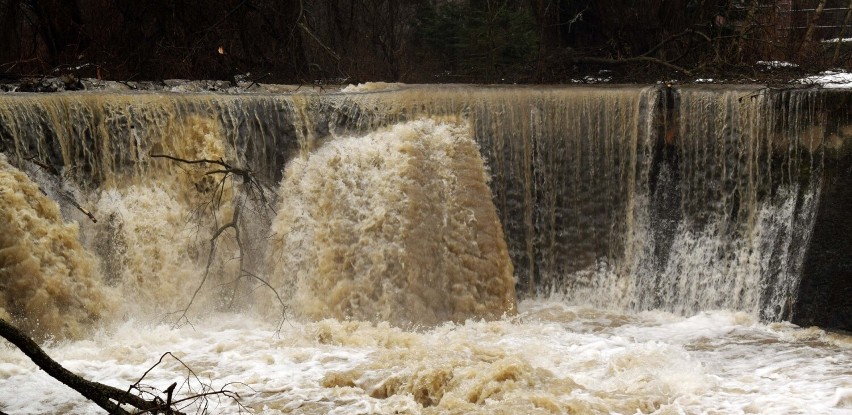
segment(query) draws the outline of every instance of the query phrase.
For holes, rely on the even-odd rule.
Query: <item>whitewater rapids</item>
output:
[[[370,322],[326,320],[315,322],[287,321],[278,333],[274,324],[236,314],[215,315],[195,325],[178,329],[128,322],[86,340],[54,344],[46,350],[68,368],[90,379],[119,386],[135,382],[164,352],[171,351],[197,372],[199,378],[217,388],[227,385],[242,396],[242,404],[259,414],[692,414],[845,414],[852,413],[852,337],[793,326],[788,323],[760,324],[745,314],[724,311],[706,312],[687,318],[663,312],[646,312],[633,315],[590,308],[570,307],[556,301],[532,300],[521,302],[518,316],[489,322],[448,323],[425,331],[408,331]],[[0,409],[11,414],[61,413],[86,414],[98,412],[97,407],[37,369],[23,354],[5,344],[0,347]],[[160,389],[186,378],[186,369],[168,358],[142,382]],[[239,409],[231,400],[212,401],[210,413],[236,413]]]

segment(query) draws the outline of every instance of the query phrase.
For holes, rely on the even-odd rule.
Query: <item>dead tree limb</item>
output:
[[[24,160],[28,161],[38,166],[50,174],[58,177],[60,173],[59,173],[56,168],[43,162],[39,160],[34,156],[29,157],[25,157]]]
[[[597,64],[618,65],[638,63],[649,63],[669,68],[687,75],[692,75],[692,71],[673,63],[681,59],[687,52],[677,58],[668,60],[661,59],[651,56],[663,47],[676,40],[686,36],[699,36],[711,43],[712,39],[702,32],[692,29],[686,29],[684,31],[671,35],[640,55],[636,56],[621,58],[585,57],[575,57],[572,62],[590,64]]]
[[[272,75],[272,74],[273,73],[269,72],[257,78],[252,79],[252,83],[247,87],[245,88],[246,90],[250,89],[254,86],[259,84],[259,82],[268,77]]]
[[[267,197],[267,193],[275,194],[272,189],[258,180],[253,171],[248,168],[235,167],[221,159],[217,160],[207,159],[196,159],[192,160],[164,154],[149,154],[153,158],[162,158],[183,164],[196,165],[213,165],[212,169],[203,173],[204,176],[221,175],[210,201],[203,204],[214,209],[213,216],[214,220],[221,205],[226,186],[226,181],[235,176],[240,178],[240,192],[232,199],[233,211],[228,222],[221,225],[216,224],[210,237],[208,254],[204,272],[200,281],[187,304],[184,308],[173,313],[179,315],[174,324],[189,323],[188,313],[201,290],[209,278],[216,253],[218,243],[221,236],[228,230],[232,230],[239,254],[237,258],[239,262],[237,277],[232,281],[233,291],[229,304],[229,308],[233,306],[241,280],[247,277],[256,280],[271,290],[282,307],[282,325],[286,311],[286,306],[282,298],[275,288],[264,278],[246,269],[244,255],[246,251],[240,224],[244,216],[243,212],[250,200],[259,203],[266,214],[274,214],[274,206]],[[199,213],[206,209],[200,206]]]
[[[89,218],[93,223],[97,223],[96,217],[89,211],[81,206],[69,192],[65,191],[58,186],[55,189],[56,194]],[[60,173],[55,167],[43,162],[32,156],[23,159],[34,164],[49,174],[55,177],[59,177]],[[43,189],[40,188],[41,192],[46,194]]]
[[[218,228],[214,233],[210,241],[210,247],[208,253],[208,257],[204,273],[200,282],[193,293],[185,308],[179,311],[180,315],[177,320],[178,323],[184,320],[188,320],[187,314],[201,290],[205,284],[210,274],[210,269],[214,259],[217,241],[224,231],[232,228],[235,232],[235,237],[241,253],[239,258],[240,262],[240,269],[242,269],[242,244],[240,238],[239,228],[237,225],[239,218],[239,207],[238,205],[230,222]]]
[[[132,396],[131,392],[136,389],[141,394],[150,394],[153,400],[162,407],[143,410],[134,415],[139,415],[147,413],[157,414],[161,411],[166,415],[178,415],[183,414],[179,410],[201,400],[203,408],[199,413],[208,413],[206,409],[209,403],[208,398],[215,396],[223,396],[233,401],[238,407],[241,413],[245,408],[241,401],[238,393],[227,388],[231,385],[239,383],[234,382],[226,384],[217,390],[210,384],[204,383],[195,372],[182,360],[170,352],[166,352],[160,356],[157,362],[150,366],[136,382],[131,385],[125,393],[128,396]],[[142,383],[149,373],[162,364],[166,357],[170,357],[179,363],[187,372],[186,378],[180,386],[175,382],[165,389],[161,391]],[[175,393],[184,389],[188,390],[189,395],[175,400]],[[166,397],[165,401],[159,396],[164,394]],[[193,389],[192,383],[196,384],[197,389]]]
[[[241,270],[241,274],[240,279],[244,276],[250,277],[256,280],[269,289],[275,295],[276,299],[281,307],[281,319],[277,327],[276,332],[280,332],[284,322],[286,321],[286,316],[287,308],[286,304],[281,296],[277,290],[265,279],[249,271],[245,270]]]
[[[124,390],[100,383],[88,380],[70,371],[51,358],[38,344],[16,327],[0,318],[0,336],[10,342],[28,357],[41,369],[51,377],[59,381],[94,403],[111,415],[151,414],[186,415],[181,409],[198,402],[206,409],[210,398],[215,396],[224,397],[234,402],[241,413],[248,410],[240,401],[239,393],[227,388],[237,383],[228,383],[218,389],[202,381],[189,366],[170,352],[164,353],[157,362],[152,366],[134,383]],[[163,391],[159,391],[155,388],[143,385],[142,382],[149,373],[162,363],[166,356],[170,356],[181,364],[187,371],[187,378],[179,389],[176,381]],[[175,400],[175,393],[185,388],[189,393],[181,398]],[[152,396],[150,400],[142,397],[146,395]],[[164,400],[160,395],[166,395]],[[0,415],[5,415],[1,410]],[[199,413],[207,413],[206,410]]]
[[[698,32],[692,29],[687,29],[679,33],[672,35],[658,43],[658,44],[639,56],[644,57],[649,56],[657,51],[664,46],[673,41],[679,38],[689,35],[702,35],[706,37],[703,33]]]
[[[74,390],[97,405],[111,415],[151,414],[186,415],[181,409],[200,401],[205,409],[209,404],[209,398],[215,396],[224,397],[234,402],[242,413],[246,408],[240,401],[239,393],[227,388],[236,383],[228,383],[218,389],[202,381],[190,367],[170,352],[164,353],[155,364],[145,371],[143,375],[125,391],[111,386],[88,380],[68,370],[45,353],[38,344],[21,331],[3,319],[0,319],[0,336],[14,345],[50,376]],[[144,386],[142,382],[152,370],[162,363],[167,356],[177,360],[187,371],[187,378],[179,389],[177,381],[161,391],[149,386]],[[185,388],[188,393],[184,397],[175,399],[175,393]],[[150,400],[145,398],[146,395],[151,396]],[[164,400],[160,395],[166,395]],[[0,415],[5,415],[1,410]]]
[[[66,369],[44,352],[38,344],[21,331],[4,320],[0,318],[0,335],[19,349],[39,367],[52,377],[69,387],[73,389],[111,414],[118,415],[129,415],[130,413],[121,407],[121,403],[125,403],[142,411],[147,411],[151,412],[164,409],[158,403],[146,400],[117,388],[85,379]]]
[[[60,192],[60,196],[61,196],[69,203],[82,213],[88,217],[93,223],[97,223],[96,217],[89,211],[81,206],[71,195],[66,192]]]

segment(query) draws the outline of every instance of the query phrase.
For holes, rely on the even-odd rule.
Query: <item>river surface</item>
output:
[[[403,330],[381,323],[329,320],[314,322],[286,321],[278,331],[274,324],[244,315],[232,314],[213,315],[191,327],[176,328],[130,321],[86,340],[57,343],[46,350],[70,369],[91,379],[124,388],[138,379],[164,352],[172,352],[197,374],[186,384],[187,369],[168,356],[141,383],[161,390],[178,381],[182,398],[199,390],[201,383],[238,392],[241,404],[258,414],[420,414],[472,413],[493,414],[847,414],[852,413],[852,337],[784,323],[763,324],[742,313],[723,311],[705,312],[686,318],[663,312],[623,313],[567,305],[553,300],[521,301],[518,315],[494,321],[468,321],[463,324],[447,324],[426,330]],[[12,414],[89,414],[99,409],[40,371],[21,353],[4,344],[0,349],[0,393],[3,411]],[[211,413],[237,413],[239,408],[234,401],[222,398],[206,402]],[[203,403],[197,402],[186,409],[194,413]]]

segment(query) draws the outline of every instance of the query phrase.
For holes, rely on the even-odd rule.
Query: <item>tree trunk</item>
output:
[[[808,44],[812,42],[814,33],[819,19],[820,19],[824,11],[826,4],[826,0],[820,0],[820,1],[816,8],[812,17],[809,22],[808,27],[804,39],[804,44]]]
[[[846,32],[846,28],[852,23],[852,0],[850,0],[846,13],[842,27],[838,34],[837,38],[837,42],[832,60],[832,65],[835,65],[840,55],[841,46],[843,45],[844,41],[844,36]]]

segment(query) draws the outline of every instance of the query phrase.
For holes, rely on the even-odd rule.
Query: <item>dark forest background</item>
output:
[[[350,83],[368,81],[437,82],[567,82],[592,73],[636,81],[664,79],[682,74],[693,76],[760,77],[768,67],[754,64],[758,61],[781,60],[798,63],[802,72],[837,67],[849,68],[852,63],[852,42],[827,42],[823,39],[852,37],[852,0],[400,0],[144,0],[0,0],[0,77],[54,76],[58,74],[128,81],[180,78],[238,80],[289,83]]]

